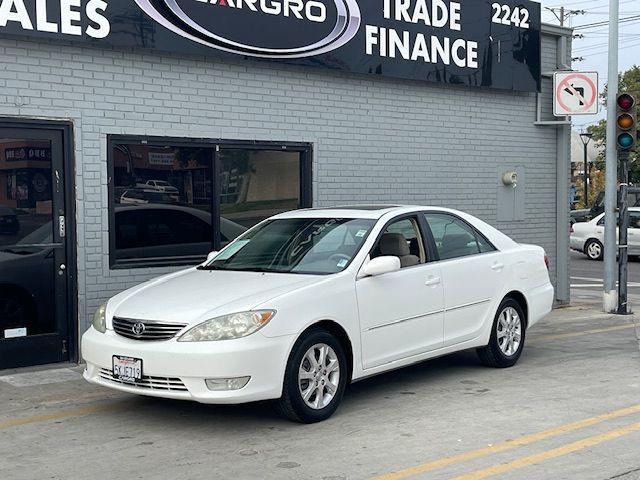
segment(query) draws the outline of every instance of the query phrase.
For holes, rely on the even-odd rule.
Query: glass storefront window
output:
[[[309,159],[309,148],[304,146],[290,151],[252,144],[246,147],[236,144],[136,139],[113,137],[109,139],[111,179],[110,192],[110,255],[112,267],[194,264],[198,263],[212,250],[223,247],[255,224],[279,212],[309,206],[310,182],[305,172],[311,170],[303,164]]]
[[[220,212],[222,219],[249,228],[263,220],[278,213],[302,207],[300,174],[301,152],[287,152],[268,150],[220,149]],[[222,233],[221,241],[223,246],[231,240]]]

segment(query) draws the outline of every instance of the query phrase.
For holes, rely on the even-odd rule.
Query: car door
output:
[[[394,219],[383,229],[370,253],[371,258],[386,255],[399,256],[402,266],[400,270],[382,275],[362,278],[356,281],[357,301],[361,328],[362,360],[364,369],[372,368],[438,348],[442,345],[443,331],[443,291],[440,267],[429,258],[424,240],[424,230],[417,215]]]
[[[629,213],[630,219],[629,223],[628,236],[629,255],[640,255],[640,211],[630,211]]]
[[[437,212],[423,214],[434,239],[442,273],[444,296],[444,335],[443,346],[447,347],[476,338],[480,333],[489,317],[493,315],[492,309],[495,297],[500,293],[504,282],[505,266],[502,260],[502,254],[485,238],[464,220],[452,214]]]

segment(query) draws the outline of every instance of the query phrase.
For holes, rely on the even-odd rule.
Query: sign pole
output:
[[[616,307],[615,272],[616,264],[616,219],[615,215],[617,164],[616,131],[616,106],[618,86],[618,56],[619,0],[610,0],[609,23],[608,80],[607,114],[606,149],[605,194],[605,224],[604,247],[604,277],[603,308],[605,312],[613,312]]]
[[[628,253],[628,232],[629,222],[628,199],[628,166],[629,152],[620,152],[619,156],[620,166],[620,184],[619,207],[619,251],[618,290],[619,288],[617,313],[624,315],[628,314],[627,295]]]

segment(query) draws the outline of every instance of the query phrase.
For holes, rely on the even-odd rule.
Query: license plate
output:
[[[125,382],[135,383],[136,382],[142,380],[142,359],[119,356],[113,356],[113,375],[114,379],[118,379]]]

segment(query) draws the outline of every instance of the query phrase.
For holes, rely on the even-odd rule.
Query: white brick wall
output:
[[[67,119],[73,121],[75,137],[80,331],[87,327],[91,313],[101,301],[126,288],[168,269],[109,270],[108,243],[106,140],[107,134],[160,135],[257,140],[312,142],[314,149],[314,206],[360,202],[392,202],[451,206],[473,213],[521,241],[540,244],[555,258],[556,212],[556,129],[535,126],[536,95],[353,75],[318,69],[239,60],[235,63],[119,50],[106,50],[73,46],[0,39],[0,115]],[[511,169],[522,165],[526,171],[526,222],[499,223],[496,219],[497,168]],[[555,40],[544,37],[544,71],[555,69]]]

